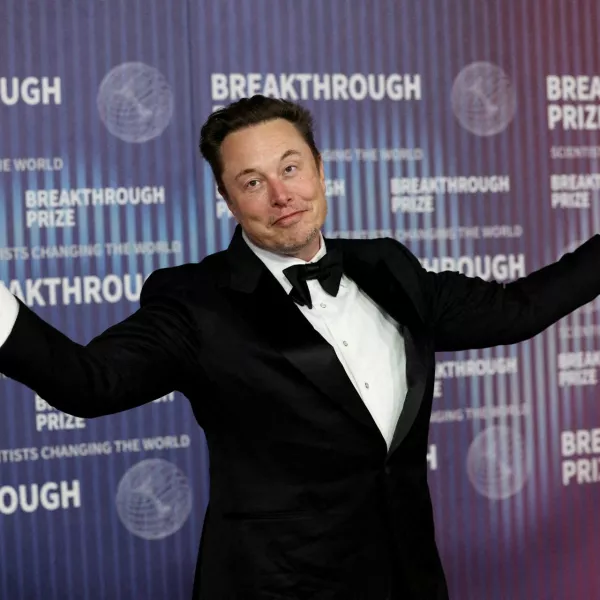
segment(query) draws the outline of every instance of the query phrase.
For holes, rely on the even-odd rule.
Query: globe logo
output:
[[[101,119],[111,134],[126,142],[143,143],[161,135],[170,122],[173,110],[173,99],[170,87],[163,75],[155,68],[139,62],[132,62],[122,64],[112,69],[104,78],[100,85],[97,97],[97,105]]]
[[[467,472],[471,483],[478,493],[492,500],[506,499],[516,494],[524,487],[529,473],[528,464],[524,443],[519,432],[505,426],[491,426],[479,433],[471,443],[467,456]]]
[[[466,129],[477,136],[491,136],[499,133],[504,130],[513,119],[516,108],[516,94],[509,78],[501,68],[489,62],[475,62],[462,69],[455,79],[451,94],[451,102],[453,111],[460,124]]]
[[[183,525],[190,514],[192,503],[192,494],[186,477],[174,464],[162,459],[148,459],[138,463],[128,470],[119,483],[116,496],[117,511],[122,522],[128,531],[146,540],[155,540],[162,539],[178,531]]]

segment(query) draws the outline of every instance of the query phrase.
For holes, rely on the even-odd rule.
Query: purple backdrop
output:
[[[136,309],[142,279],[159,267],[197,260],[228,245],[234,223],[196,149],[200,125],[215,107],[256,92],[299,100],[314,112],[328,180],[330,208],[326,234],[345,237],[393,236],[407,244],[429,270],[451,269],[500,281],[515,279],[552,261],[599,230],[600,58],[595,40],[600,24],[598,5],[591,0],[392,1],[172,0],[6,1],[0,7],[0,195],[0,279],[39,314],[78,341],[84,342]],[[526,344],[483,351],[440,355],[428,457],[439,544],[453,598],[480,600],[588,600],[600,597],[595,507],[600,500],[600,409],[596,403],[600,361],[598,305],[594,302]],[[88,421],[57,413],[24,387],[4,378],[0,383],[0,597],[12,599],[189,598],[208,490],[208,455],[186,399],[173,394],[129,413]]]

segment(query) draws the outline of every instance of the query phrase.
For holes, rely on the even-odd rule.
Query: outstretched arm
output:
[[[425,311],[434,331],[436,351],[453,351],[488,347],[517,343],[535,336],[563,317],[597,297],[600,293],[600,236],[596,235],[573,252],[563,256],[560,260],[511,283],[503,284],[466,276],[453,272],[434,273],[426,271],[413,256],[413,263],[419,274],[425,305]]]
[[[169,285],[171,280],[163,269],[153,273],[145,283],[141,293],[139,309],[125,320],[111,327],[84,346],[73,341],[43,320],[27,307],[18,301],[4,288],[0,296],[0,310],[5,318],[0,323],[0,343],[3,335],[6,339],[0,348],[0,372],[32,389],[53,406],[67,413],[87,418],[115,413],[149,402],[178,388],[185,370],[191,362],[197,348],[196,329],[183,295]]]

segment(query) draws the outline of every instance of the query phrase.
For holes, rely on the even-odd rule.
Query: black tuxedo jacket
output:
[[[406,344],[408,392],[390,450],[332,349],[307,321],[277,281],[250,250],[237,229],[229,249],[207,257],[201,262],[156,271],[145,282],[138,311],[84,346],[77,345],[22,305],[14,328],[0,352],[0,371],[33,389],[61,411],[88,418],[130,409],[177,389],[188,397],[209,444],[211,488],[196,574],[195,600],[442,600],[448,598],[444,575],[436,547],[426,459],[434,376],[434,353],[515,343],[529,338],[600,294],[600,236],[595,237],[554,264],[506,286],[447,272],[439,274],[428,273],[405,247],[394,240],[327,240],[328,247],[338,246],[343,254],[345,273],[399,323]]]

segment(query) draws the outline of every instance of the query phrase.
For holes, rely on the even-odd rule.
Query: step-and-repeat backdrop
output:
[[[595,0],[503,0],[442,2],[438,0],[170,0],[6,0],[0,4],[0,280],[39,315],[82,344],[136,309],[143,280],[156,268],[197,260],[228,245],[234,223],[197,151],[199,128],[214,108],[255,92],[300,101],[314,112],[326,172],[330,211],[325,232],[332,237],[365,238],[391,236],[406,244],[430,270],[454,270],[498,281],[513,280],[553,261],[600,229],[600,97],[599,10]],[[453,598],[464,600],[592,600],[600,597],[599,542],[596,512],[600,499],[599,304],[591,303],[527,344],[439,356],[428,458],[439,544]],[[208,494],[208,454],[186,399],[174,393],[127,413],[91,420],[64,415],[25,387],[5,378],[0,383],[0,599],[188,599]]]

